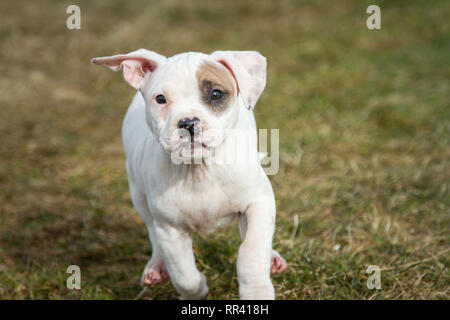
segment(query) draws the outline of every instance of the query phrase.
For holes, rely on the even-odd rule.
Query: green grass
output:
[[[270,178],[276,195],[278,212],[274,246],[289,262],[289,270],[273,278],[278,299],[449,299],[450,153],[449,57],[450,47],[449,19],[450,5],[448,1],[229,1],[119,1],[78,1],[82,14],[82,30],[68,31],[65,26],[67,2],[57,1],[28,1],[26,5],[10,0],[0,2],[0,136],[0,299],[134,299],[140,294],[139,278],[151,251],[144,224],[131,206],[120,136],[121,122],[134,92],[119,75],[89,64],[91,57],[127,52],[143,47],[169,56],[183,51],[258,50],[268,58],[268,85],[255,110],[259,128],[280,128],[280,171]],[[207,276],[211,299],[238,299],[238,289],[235,266],[240,237],[235,224],[207,236],[195,235],[195,249],[198,268]],[[377,31],[365,29],[367,5],[380,4],[382,15],[382,29]],[[82,290],[72,291],[66,288],[66,268],[72,264],[80,265],[82,273]],[[177,295],[172,286],[167,284],[142,293],[141,299],[174,299]],[[369,290],[366,286],[368,265],[378,265],[381,269],[382,290]]]

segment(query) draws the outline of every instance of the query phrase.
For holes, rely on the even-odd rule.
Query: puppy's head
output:
[[[199,154],[195,150],[211,150],[222,144],[226,137],[226,130],[234,128],[241,108],[251,110],[255,105],[265,86],[266,80],[266,59],[256,51],[217,51],[211,54],[195,53],[183,53],[167,58],[154,52],[142,49],[126,54],[91,59],[94,64],[103,64],[115,71],[123,70],[123,76],[128,83],[141,92],[146,104],[146,121],[151,131],[167,152],[183,152],[187,150],[189,155]],[[201,152],[202,157],[209,153]]]

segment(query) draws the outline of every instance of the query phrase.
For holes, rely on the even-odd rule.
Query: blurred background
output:
[[[255,109],[258,127],[280,129],[280,173],[270,177],[277,199],[277,228],[273,245],[289,262],[289,270],[273,277],[278,299],[449,299],[449,249],[450,107],[449,103],[450,1],[307,1],[284,0],[194,1],[23,1],[1,0],[0,7],[0,299],[172,299],[178,297],[170,283],[142,292],[138,282],[151,250],[144,224],[135,212],[130,201],[121,142],[121,122],[135,91],[123,81],[121,74],[89,64],[92,57],[125,53],[143,47],[168,56],[185,51],[256,50],[268,58],[268,84]],[[197,235],[194,242],[198,268],[207,276],[211,299],[238,299],[238,290],[235,266],[239,242],[237,223],[207,236]],[[66,29],[66,7],[76,3],[81,9],[81,30]],[[367,7],[373,3],[381,7],[381,30],[366,29]],[[66,267],[75,264],[81,267],[81,290],[68,290]],[[367,266],[378,265],[381,269],[381,290],[367,289]]]

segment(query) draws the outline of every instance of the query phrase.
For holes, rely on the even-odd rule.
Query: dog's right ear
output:
[[[155,52],[144,49],[140,49],[129,53],[105,57],[98,57],[91,60],[92,64],[105,65],[115,71],[123,70],[124,79],[133,87],[138,90],[140,89],[144,82],[144,79],[158,67],[166,62],[167,58]]]

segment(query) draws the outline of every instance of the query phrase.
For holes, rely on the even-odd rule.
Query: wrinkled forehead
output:
[[[210,55],[194,52],[178,54],[167,59],[167,62],[159,67],[154,73],[146,87],[150,90],[162,86],[169,86],[180,85],[187,88],[188,87],[198,87],[200,82],[207,80],[226,87],[232,87],[233,85],[232,75],[224,66],[215,60]]]

